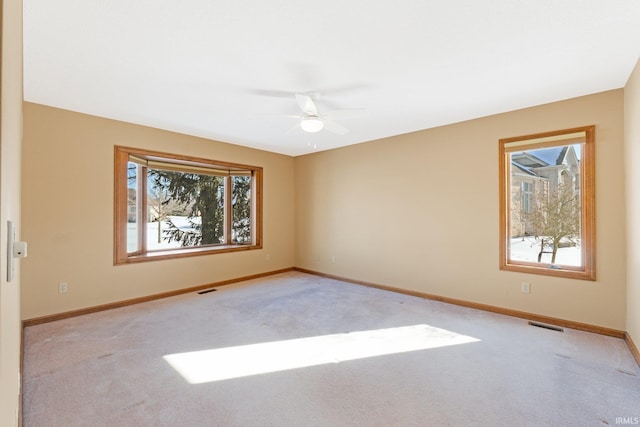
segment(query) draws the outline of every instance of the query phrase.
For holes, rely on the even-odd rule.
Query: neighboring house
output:
[[[539,205],[542,198],[555,193],[561,183],[571,184],[574,191],[579,192],[581,179],[580,170],[579,146],[572,145],[547,148],[526,151],[511,153],[511,237],[518,237],[535,234],[526,215],[535,211]]]

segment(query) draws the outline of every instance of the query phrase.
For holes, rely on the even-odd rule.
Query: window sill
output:
[[[526,263],[510,264],[507,262],[503,262],[500,267],[500,270],[517,272],[558,277],[573,279],[595,281],[595,271],[587,271],[579,269],[573,269],[569,267],[565,267],[547,264],[524,264]]]
[[[211,246],[196,248],[170,250],[156,251],[138,255],[131,255],[123,259],[116,259],[113,265],[120,265],[171,259],[225,253],[262,249],[262,245],[220,245],[218,246]]]

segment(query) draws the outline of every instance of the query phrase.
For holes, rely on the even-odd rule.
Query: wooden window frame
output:
[[[260,167],[161,152],[115,145],[114,154],[114,265],[126,264],[195,256],[252,250],[262,248],[263,214],[262,210],[263,202],[263,169]],[[151,251],[147,251],[143,243],[141,252],[129,253],[127,249],[128,197],[128,182],[127,167],[131,156],[149,162],[162,162],[166,165],[175,166],[176,170],[184,169],[195,170],[201,168],[218,170],[227,172],[233,175],[234,171],[250,172],[252,178],[251,191],[252,208],[251,206],[251,244],[233,244],[229,243],[231,232],[231,222],[229,218],[231,210],[231,195],[230,186],[231,176],[226,177],[226,189],[224,197],[226,243],[217,245],[208,245]],[[139,238],[146,239],[146,227],[142,227]],[[138,205],[145,206],[147,201],[143,201]],[[146,191],[141,197],[146,200]]]
[[[499,254],[500,258],[499,267],[503,270],[583,280],[596,280],[595,199],[595,126],[581,127],[542,133],[502,139],[499,140],[499,189],[500,221]],[[511,224],[510,192],[511,190],[510,163],[507,158],[511,152],[506,148],[508,144],[518,143],[518,149],[534,148],[543,148],[569,144],[570,140],[561,140],[565,136],[582,132],[585,134],[581,158],[581,179],[580,183],[581,195],[581,236],[582,266],[574,268],[569,266],[552,266],[545,264],[511,260],[509,256],[510,251],[509,244]]]

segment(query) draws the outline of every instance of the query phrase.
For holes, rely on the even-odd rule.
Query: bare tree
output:
[[[164,237],[162,227],[164,221],[169,221],[169,215],[180,215],[185,209],[175,200],[171,198],[168,189],[168,182],[164,177],[158,176],[153,170],[150,175],[153,179],[152,184],[148,186],[148,205],[153,211],[153,216],[158,225],[157,232],[157,243],[161,243]]]
[[[535,237],[541,239],[541,255],[544,251],[544,246],[548,244],[551,248],[551,263],[555,264],[557,252],[562,244],[578,244],[577,240],[580,234],[581,220],[581,210],[579,193],[570,180],[562,180],[556,189],[549,189],[539,194],[536,205],[532,211],[526,214],[528,220]]]

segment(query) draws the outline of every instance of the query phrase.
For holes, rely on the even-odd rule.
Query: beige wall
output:
[[[21,343],[20,285],[21,281],[20,268],[20,261],[14,261],[15,275],[11,282],[7,282],[7,221],[12,220],[16,226],[16,237],[20,240],[20,164],[22,117],[22,2],[18,0],[5,0],[0,3],[2,10],[1,112],[0,159],[0,362],[0,426],[14,426],[18,424],[20,351]]]
[[[293,161],[290,157],[57,109],[29,103],[24,104],[23,191],[23,217],[24,237],[29,243],[29,256],[23,264],[23,318],[28,319],[51,314],[286,268],[294,266],[293,213]],[[124,145],[264,167],[264,249],[238,252],[117,266],[113,266],[113,145]],[[57,294],[58,282],[68,282],[68,294]]]
[[[23,179],[23,239],[30,241],[29,258],[23,262],[23,315],[25,319],[295,266],[334,275],[618,329],[632,331],[638,341],[637,288],[630,284],[627,320],[624,172],[623,106],[638,98],[637,72],[626,88],[390,138],[295,158],[26,103]],[[126,145],[263,166],[265,170],[265,246],[263,250],[121,266],[112,266],[113,200],[113,145]],[[596,124],[597,252],[597,281],[591,282],[499,271],[498,266],[498,138]],[[69,293],[57,294],[58,282],[69,282]],[[520,282],[531,282],[532,294],[520,293]],[[640,275],[629,263],[630,282]],[[627,137],[636,131],[627,125]]]
[[[625,216],[623,156],[623,90],[607,92],[348,147],[295,158],[296,198],[296,266],[333,275],[539,314],[621,330],[625,330],[626,318]],[[597,281],[584,281],[500,271],[498,265],[498,139],[592,124],[596,125],[597,251]],[[531,294],[520,293],[522,281],[531,282]]]
[[[634,70],[624,90],[625,125],[624,130],[625,136],[627,207],[627,330],[636,345],[640,347],[640,190],[640,64],[640,60]]]

